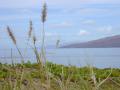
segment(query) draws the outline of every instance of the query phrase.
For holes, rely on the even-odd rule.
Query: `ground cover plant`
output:
[[[47,4],[44,2],[41,15],[41,20],[43,28],[42,29],[42,37],[41,50],[39,51],[37,50],[36,43],[37,40],[33,30],[33,24],[31,20],[30,23],[30,28],[28,32],[28,41],[31,40],[33,44],[31,47],[33,51],[36,56],[36,62],[38,63],[32,63],[29,61],[26,63],[25,64],[23,55],[24,56],[21,52],[18,46],[18,44],[16,38],[13,33],[11,29],[11,27],[7,26],[7,31],[21,58],[21,63],[3,64],[2,62],[0,65],[0,90],[120,90],[120,69],[109,68],[105,69],[100,69],[93,67],[89,65],[85,67],[67,66],[55,64],[47,61],[46,55],[45,40],[45,25],[47,14]],[[59,40],[57,43],[57,46],[60,46],[58,45]]]

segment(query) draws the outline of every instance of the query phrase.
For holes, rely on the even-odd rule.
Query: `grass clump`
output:
[[[17,40],[16,39],[12,31],[8,25],[7,29],[8,33],[15,46],[19,53],[21,58],[21,63],[15,64],[16,63],[8,64],[0,64],[0,90],[119,90],[120,86],[120,78],[119,80],[120,74],[120,69],[110,69],[112,68],[104,69],[100,69],[89,66],[87,67],[83,67],[79,68],[75,66],[67,66],[54,64],[50,62],[47,62],[46,56],[45,43],[45,24],[47,16],[47,4],[45,3],[44,2],[41,15],[42,29],[42,36],[41,51],[39,52],[36,46],[36,44],[37,40],[33,29],[33,24],[31,20],[30,22],[30,26],[28,34],[28,43],[32,38],[32,41],[33,45],[31,46],[34,53],[35,54],[37,63],[32,63],[29,61],[26,63],[24,63],[24,58],[18,46]],[[57,41],[57,48],[58,46],[60,41]]]
[[[5,87],[6,88],[2,90],[9,90],[11,89],[5,89],[9,87],[6,87],[6,85],[16,84],[16,86],[11,86],[19,89],[17,90],[21,90],[22,87],[24,89],[22,90],[27,90],[24,88],[28,88],[28,90],[43,90],[41,89],[40,88],[47,88],[49,87],[49,90],[91,90],[95,89],[96,90],[95,86],[91,78],[90,68],[88,67],[83,67],[79,68],[74,66],[69,66],[59,65],[48,62],[47,63],[46,65],[48,69],[48,74],[50,78],[51,79],[47,79],[46,74],[44,71],[40,71],[38,63],[34,63],[26,62],[28,63],[24,63],[24,73],[21,68],[21,64],[17,64],[13,66],[7,64],[6,66],[2,65],[1,69],[0,70],[0,86],[1,88]],[[117,73],[112,73],[107,80],[103,83],[105,84],[101,84],[98,89],[101,90],[113,90],[115,89],[110,89],[110,87],[113,87],[117,89],[115,90],[119,90],[120,86],[119,87],[120,79],[120,69],[112,69],[114,70],[112,71]],[[94,72],[96,73],[95,77],[98,84],[102,81],[107,77],[111,70],[110,68],[104,69],[102,69],[94,68]],[[50,80],[49,82],[50,84],[48,84],[48,80]],[[36,87],[40,86],[37,89]],[[31,87],[33,88],[35,89],[31,89]],[[4,83],[4,85],[1,84]],[[46,69],[45,67],[44,69]],[[87,74],[86,72],[87,70]],[[21,78],[22,76],[22,80]],[[49,86],[47,85],[51,85]]]

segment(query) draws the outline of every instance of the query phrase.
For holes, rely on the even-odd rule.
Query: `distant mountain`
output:
[[[64,46],[61,47],[64,48],[109,48],[120,47],[120,35],[116,35],[116,36],[107,37],[96,40],[88,41],[89,42],[77,43]]]

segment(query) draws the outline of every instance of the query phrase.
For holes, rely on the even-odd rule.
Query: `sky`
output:
[[[49,45],[55,45],[56,41],[59,40],[61,44],[66,44],[80,42],[84,42],[86,41],[98,39],[104,37],[116,35],[120,34],[120,0],[46,0],[47,6],[48,11],[47,20],[45,24],[46,40],[46,44]],[[42,32],[41,16],[42,0],[0,0],[0,48],[6,48],[15,46],[12,43],[12,42],[8,36],[6,29],[6,25],[7,27],[9,25],[13,32],[16,37],[19,47],[24,48],[26,47],[27,40],[29,28],[29,21],[32,20],[33,22],[33,26],[37,40],[37,45],[41,44],[41,30]]]

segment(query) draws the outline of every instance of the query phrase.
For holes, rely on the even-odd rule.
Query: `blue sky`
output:
[[[61,44],[63,44],[77,42],[82,42],[96,39],[108,36],[116,35],[120,34],[120,0],[70,0],[46,0],[48,8],[48,15],[45,30],[46,28],[46,44],[48,44],[53,45],[59,38],[61,42]],[[37,37],[38,43],[39,45],[41,41],[41,22],[40,20],[42,4],[42,0],[0,0],[0,39],[1,43],[0,48],[14,47],[8,36],[6,30],[6,26],[9,25],[17,38],[18,44],[19,42],[19,47],[25,47],[26,43],[27,35],[29,27],[29,20],[32,20],[34,24],[34,29]]]

